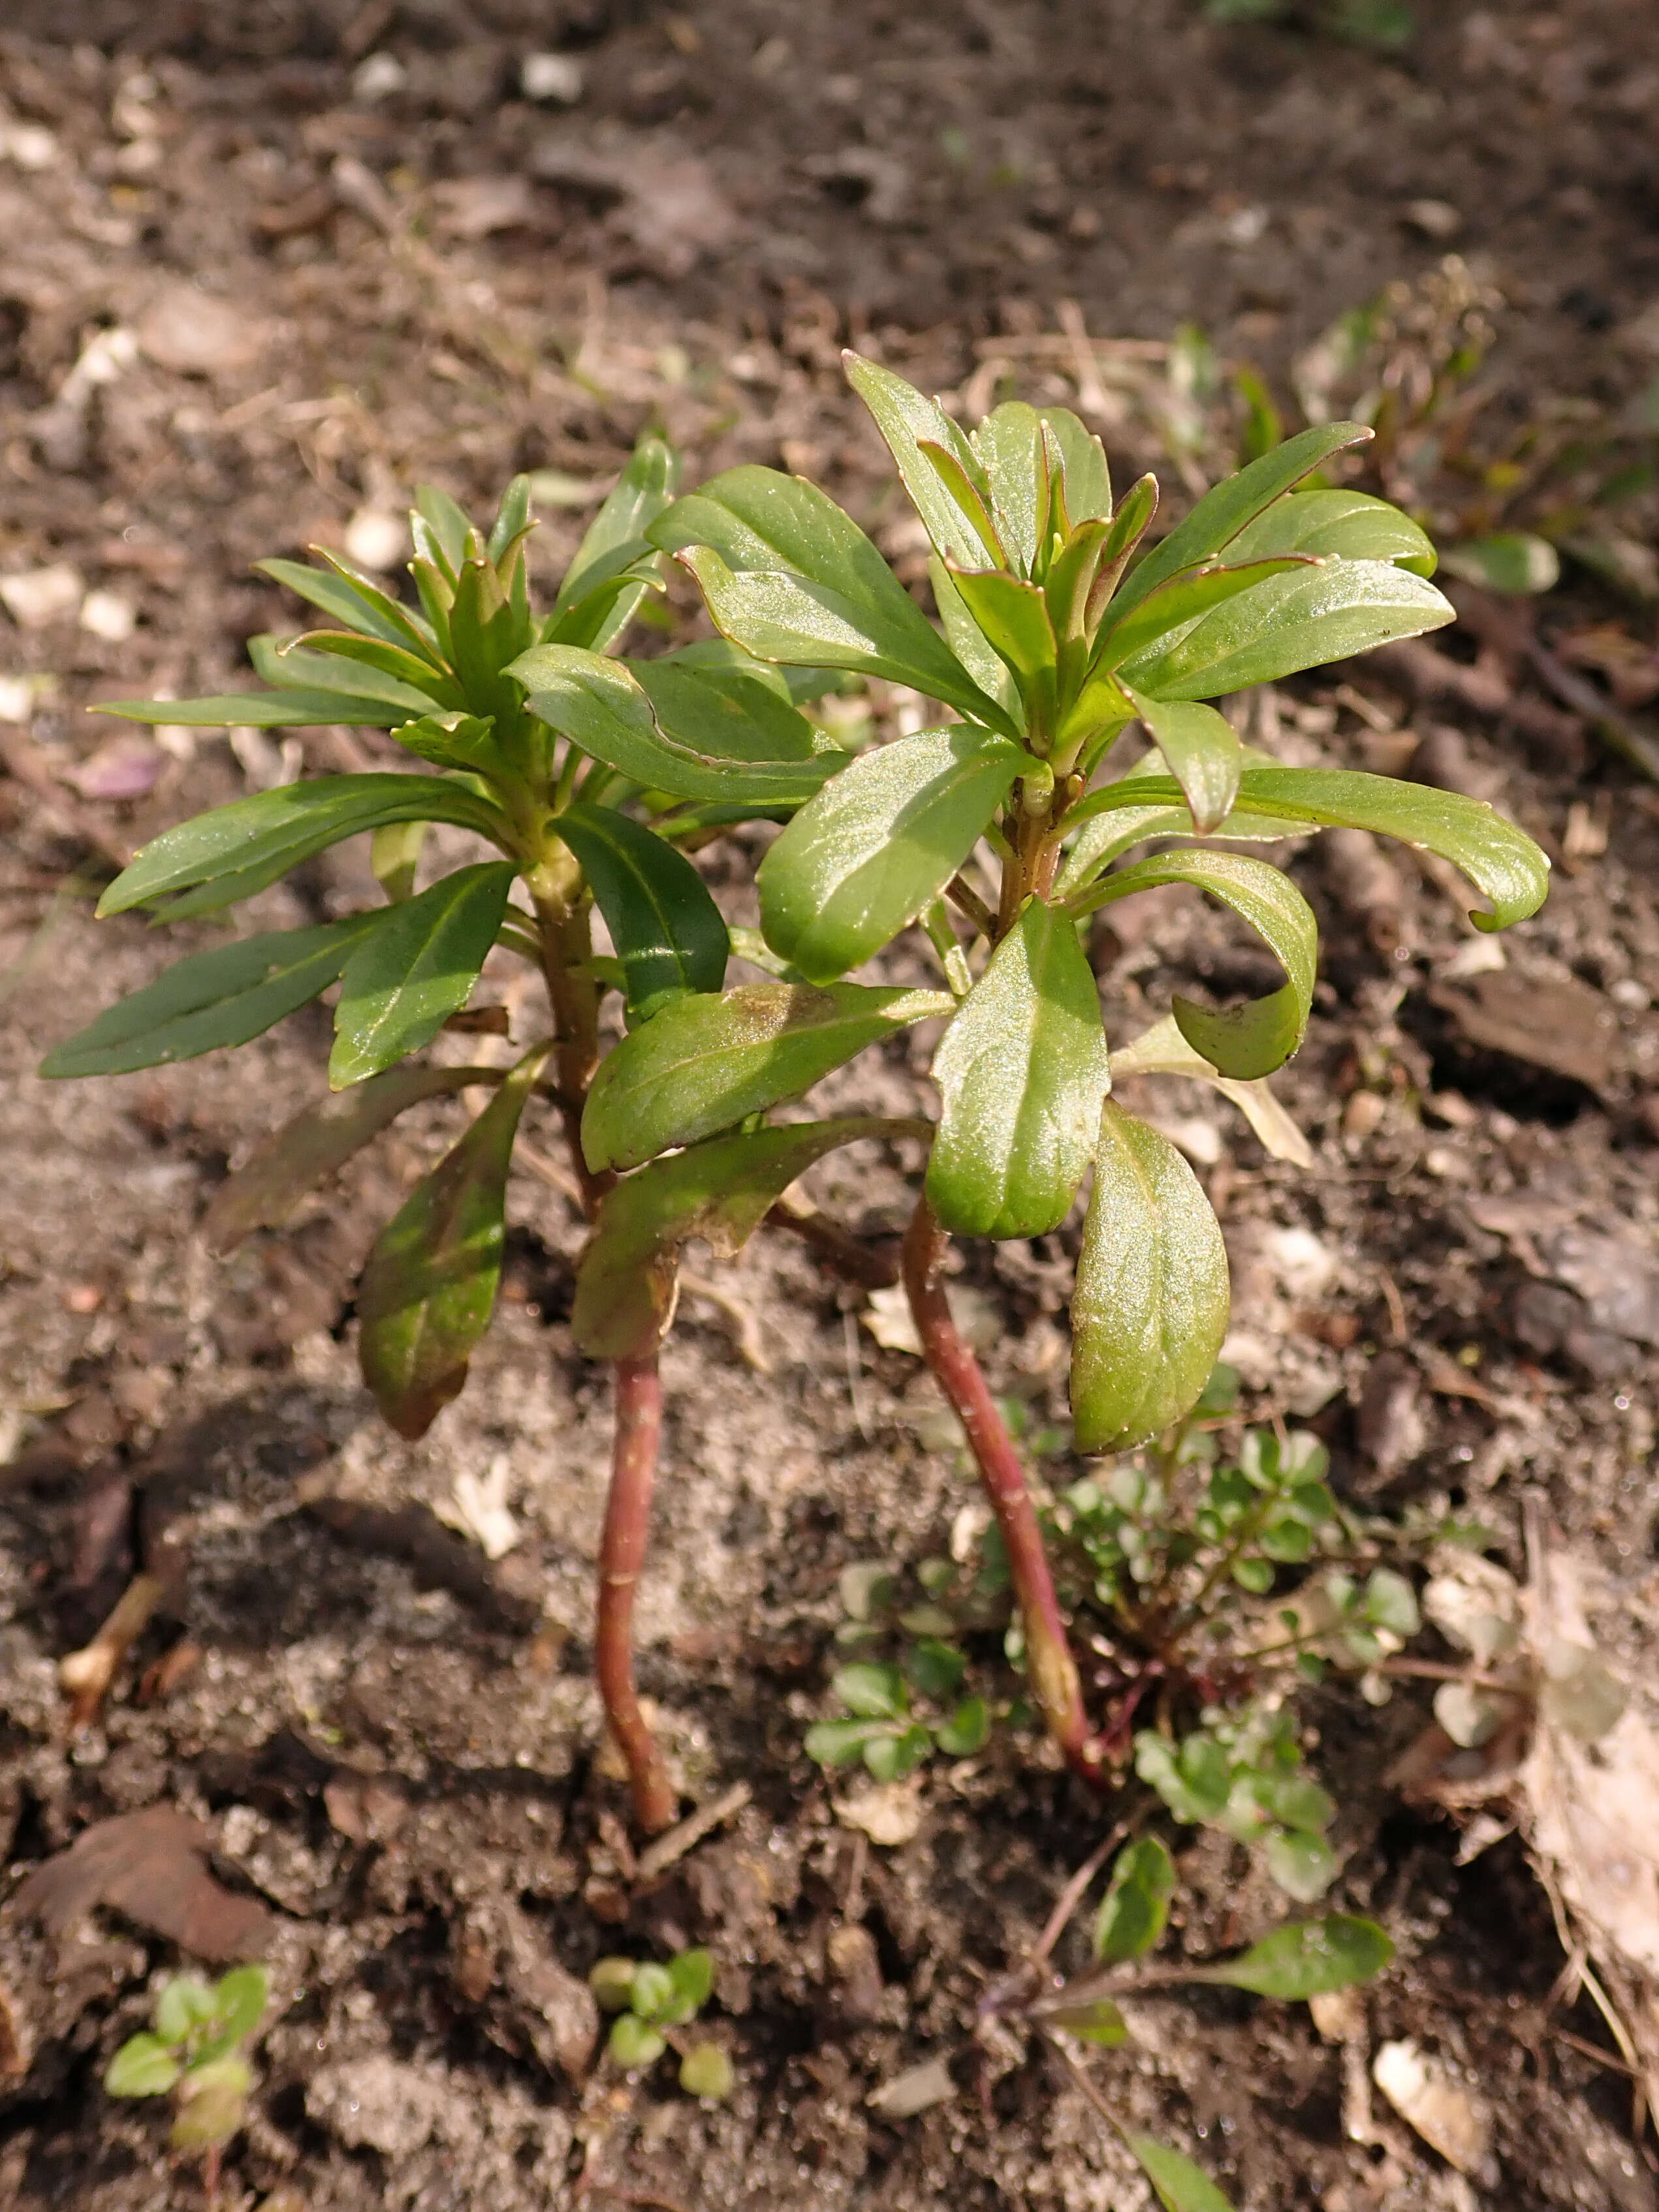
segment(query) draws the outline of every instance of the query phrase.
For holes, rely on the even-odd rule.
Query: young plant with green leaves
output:
[[[1350,422],[1306,430],[1215,487],[1150,551],[1143,545],[1158,496],[1150,476],[1115,500],[1102,445],[1066,410],[1005,404],[968,434],[939,405],[873,362],[848,356],[848,377],[871,411],[932,542],[936,629],[859,526],[813,484],[757,465],[732,469],[673,503],[647,533],[694,576],[720,635],[763,663],[858,672],[913,687],[946,710],[937,725],[858,756],[795,811],[758,866],[761,927],[776,981],[676,998],[609,1056],[589,1094],[581,1127],[590,1173],[643,1170],[608,1200],[688,1175],[726,1146],[811,1146],[798,1126],[757,1127],[757,1119],[900,1026],[946,1015],[932,1067],[941,1107],[904,1252],[904,1276],[923,1352],[963,1425],[994,1512],[1023,1622],[1026,1668],[1051,1734],[1079,1773],[1104,1772],[1021,1464],[976,1361],[953,1325],[942,1273],[951,1235],[1029,1239],[1056,1230],[1092,1171],[1073,1314],[1072,1403],[1079,1449],[1113,1453],[1170,1428],[1201,1392],[1228,1325],[1228,1273],[1218,1226],[1192,1170],[1166,1138],[1110,1097],[1113,1062],[1081,932],[1094,912],[1166,884],[1194,885],[1244,918],[1275,956],[1285,981],[1263,1000],[1218,1009],[1177,995],[1170,1020],[1127,1048],[1139,1072],[1202,1073],[1265,1117],[1261,1083],[1302,1042],[1312,1002],[1317,952],[1315,916],[1290,878],[1242,847],[1340,824],[1400,837],[1455,862],[1492,902],[1476,923],[1496,929],[1533,914],[1546,895],[1547,861],[1532,841],[1483,803],[1364,773],[1288,767],[1245,747],[1210,700],[1440,626],[1453,611],[1430,580],[1435,551],[1421,531],[1381,500],[1339,488],[1297,489],[1371,434]],[[914,925],[939,964],[942,993],[847,980]],[[1152,748],[1120,773],[1113,746],[1138,726]]]
[[[258,2028],[267,2006],[270,1985],[264,1967],[251,1965],[233,1969],[211,1986],[193,1977],[173,1977],[157,1993],[151,2030],[139,2033],[124,2043],[106,2069],[103,2083],[108,2094],[123,2099],[170,2095],[175,2110],[168,2142],[174,2151],[201,2151],[209,2202],[216,2200],[222,2149],[243,2126],[253,2075],[242,2049]]]
[[[459,1392],[497,1296],[510,1155],[528,1107],[544,1099],[562,1115],[586,1211],[603,1222],[581,1269],[574,1326],[579,1346],[616,1367],[617,1446],[599,1567],[595,1667],[608,1719],[628,1761],[639,1820],[659,1830],[673,1819],[677,1799],[635,1694],[630,1646],[632,1595],[645,1539],[661,1414],[656,1346],[672,1310],[677,1246],[694,1232],[734,1250],[811,1158],[890,1125],[860,1117],[718,1141],[621,1185],[615,1170],[644,1156],[622,1145],[585,1158],[579,1133],[602,1051],[601,997],[614,990],[634,1030],[664,1037],[685,996],[720,992],[731,947],[727,927],[686,852],[732,823],[786,817],[847,760],[799,710],[815,680],[785,678],[716,640],[644,661],[615,657],[620,640],[664,562],[644,533],[668,508],[675,470],[667,448],[646,438],[584,538],[548,611],[535,611],[526,574],[529,479],[514,480],[486,535],[442,492],[422,489],[412,517],[414,604],[324,553],[319,566],[268,560],[263,572],[321,614],[322,625],[296,637],[255,636],[248,650],[264,689],[188,701],[126,702],[109,710],[152,722],[280,728],[342,724],[388,732],[402,752],[373,772],[319,775],[217,807],[156,837],[105,890],[99,914],[216,919],[340,841],[367,833],[385,901],[323,924],[244,936],[193,952],[48,1054],[42,1073],[59,1079],[125,1073],[244,1043],[336,986],[329,1096],[260,1146],[216,1195],[204,1229],[217,1250],[285,1220],[302,1195],[418,1101],[489,1092],[489,1102],[380,1232],[356,1292],[361,1369],[389,1423],[416,1438]],[[550,1018],[510,1067],[453,1065],[422,1056],[463,1009],[495,949],[528,962],[544,980]],[[829,1027],[808,1055],[892,1030],[931,995],[890,992]],[[657,1077],[658,1104],[681,1131],[702,1129],[709,1078],[696,1062]],[[416,890],[433,823],[471,834],[477,853]],[[596,956],[591,927],[597,906],[614,950]],[[768,1054],[764,1018],[747,1042],[751,1057]]]
[[[614,2015],[606,2045],[610,2057],[626,2073],[642,2073],[654,2065],[672,2042],[679,2055],[678,2082],[688,2094],[713,2101],[723,2100],[731,2092],[734,2077],[729,2057],[718,2043],[686,2037],[678,2032],[690,2025],[713,1991],[714,1966],[709,1952],[698,1948],[679,1953],[665,1966],[614,1954],[600,1959],[591,1971],[588,1982],[603,2012]]]
[[[1133,2044],[1133,2032],[1119,2001],[1139,1991],[1190,1984],[1231,1988],[1283,2002],[1297,2002],[1369,1982],[1390,1965],[1395,1948],[1384,1929],[1370,1919],[1344,1914],[1280,1925],[1235,1957],[1212,1961],[1152,1960],[1164,1934],[1177,1882],[1176,1868],[1164,1843],[1145,1835],[1121,1850],[1092,1923],[1093,1969],[1057,1984],[1048,1965],[1054,1946],[1089,1887],[1105,1850],[1089,1862],[1068,1887],[1037,1946],[1010,1975],[988,1988],[978,2008],[978,2033],[999,2022],[1041,2035],[1058,2054],[1099,2116],[1115,2131],[1146,2173],[1165,2212],[1231,2212],[1227,2200],[1203,2171],[1181,2151],[1125,2122],[1077,2049],[1111,2051]]]

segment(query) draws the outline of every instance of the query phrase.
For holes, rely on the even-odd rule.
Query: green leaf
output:
[[[1242,1084],[1223,1076],[1184,1038],[1174,1017],[1168,1017],[1111,1055],[1112,1075],[1143,1073],[1182,1075],[1206,1084],[1238,1109],[1268,1154],[1307,1170],[1314,1165],[1314,1153],[1303,1133],[1264,1080]],[[1216,1406],[1206,1410],[1221,1411],[1230,1408]]]
[[[652,1961],[635,1966],[630,1991],[630,2008],[639,2020],[649,2021],[661,2020],[673,2004],[677,1995],[674,1979],[667,1968]]]
[[[1182,2154],[1145,2133],[1121,2129],[1124,2142],[1151,2181],[1164,2212],[1233,2212],[1229,2202],[1203,2172]]]
[[[1469,919],[1479,927],[1492,931],[1528,918],[1540,907],[1548,890],[1549,860],[1531,838],[1486,803],[1417,784],[1355,771],[1249,766],[1241,777],[1239,806],[1310,825],[1355,827],[1395,837],[1452,860],[1493,903],[1492,914],[1472,913]],[[1119,786],[1131,799],[1178,801],[1182,795],[1174,780],[1150,777]]]
[[[1499,593],[1508,595],[1537,594],[1552,590],[1559,580],[1559,558],[1553,544],[1532,533],[1512,532],[1465,539],[1442,552],[1442,564],[1453,574]]]
[[[621,2014],[613,2022],[608,2042],[610,2054],[617,2065],[629,2072],[641,2070],[654,2063],[666,2048],[665,2039],[659,2029],[639,2019],[631,2011]]]
[[[908,1711],[908,1698],[898,1668],[890,1662],[866,1662],[839,1668],[832,1678],[831,1690],[851,1714],[862,1718],[898,1719]]]
[[[212,696],[191,700],[163,699],[103,702],[88,709],[147,724],[212,727],[246,726],[262,728],[326,726],[336,724],[387,728],[409,718],[410,703],[396,704],[346,689],[343,669],[341,689],[325,691],[295,689]],[[416,695],[419,704],[427,703],[422,695]]]
[[[1163,703],[1128,692],[1148,731],[1182,788],[1196,833],[1216,835],[1236,803],[1243,767],[1243,749],[1232,726],[1216,709],[1194,702]]]
[[[1110,1074],[1096,982],[1070,916],[1035,898],[1027,903],[952,1021],[933,1058],[933,1072],[944,1106],[927,1174],[927,1199],[946,1231],[1004,1239],[1045,1235],[1064,1220],[1094,1152]]]
[[[1183,881],[1210,892],[1241,915],[1263,937],[1285,970],[1288,980],[1282,990],[1237,1007],[1212,1012],[1177,994],[1173,1000],[1175,1018],[1188,1042],[1231,1080],[1254,1080],[1273,1072],[1297,1048],[1305,1030],[1316,980],[1318,927],[1307,901],[1282,872],[1247,856],[1203,850],[1186,850],[1142,860],[1103,878],[1069,902],[1068,912],[1083,913],[1139,890]]]
[[[815,981],[829,981],[871,956],[921,914],[967,859],[1022,767],[1035,766],[1017,745],[971,726],[957,725],[915,734],[861,755],[801,809],[769,848],[757,872],[763,932],[774,949]]]
[[[331,1090],[338,1091],[378,1073],[430,1042],[450,1015],[465,1005],[500,928],[516,871],[511,862],[493,862],[457,869],[417,896],[398,903],[354,950],[343,975],[328,1073]]]
[[[386,825],[370,833],[370,868],[390,902],[401,903],[411,898],[428,827],[424,822]]]
[[[1115,604],[1121,614],[1170,578],[1210,558],[1231,544],[1250,522],[1274,501],[1341,449],[1369,441],[1373,434],[1366,426],[1352,422],[1334,422],[1311,427],[1215,486],[1199,501],[1188,515],[1149,554],[1124,584]]]
[[[1294,2002],[1371,1980],[1391,1963],[1395,1948],[1385,1931],[1371,1919],[1334,1914],[1321,1920],[1281,1926],[1234,1960],[1194,1970],[1193,1978]]]
[[[697,995],[671,1002],[629,1036],[602,1063],[589,1094],[582,1126],[584,1151],[592,1169],[635,1167],[672,1146],[688,1145],[805,1090],[866,1047],[920,1020],[955,1010],[949,994],[839,985],[824,989],[780,982],[739,986],[720,997]]]
[[[240,2043],[252,2033],[263,2018],[269,1998],[269,1973],[262,1965],[252,1964],[234,1968],[221,1978],[212,1991],[214,2012],[220,2036],[229,2044]]]
[[[1422,1626],[1419,1607],[1412,1584],[1400,1573],[1382,1567],[1372,1571],[1365,1583],[1360,1616],[1369,1625],[1404,1640],[1417,1633]]]
[[[1316,1903],[1328,1890],[1339,1869],[1335,1854],[1322,1837],[1314,1832],[1273,1829],[1262,1839],[1261,1850],[1269,1875],[1278,1886],[1300,1904]]]
[[[245,1043],[317,996],[338,978],[359,942],[390,921],[397,910],[389,908],[309,929],[263,934],[189,957],[167,969],[155,982],[106,1010],[82,1030],[54,1048],[40,1064],[40,1075],[53,1079],[118,1073],[192,1058],[210,1051]]]
[[[764,664],[727,666],[691,661],[678,653],[651,660],[624,663],[652,703],[659,727],[670,742],[714,763],[738,764],[793,763],[811,764],[813,781],[807,790],[845,764],[846,756],[799,712],[784,691],[778,672]]]
[[[1093,1927],[1093,1949],[1097,1960],[1120,1961],[1140,1958],[1153,1948],[1163,1935],[1176,1885],[1175,1869],[1168,1850],[1157,1838],[1144,1838],[1127,1846],[1119,1855]]]
[[[453,780],[392,774],[365,774],[323,777],[258,793],[196,817],[151,840],[105,891],[96,909],[100,919],[198,885],[222,890],[211,903],[219,906],[248,896],[321,850],[350,836],[391,823],[422,820],[448,822],[503,842],[507,823],[496,810]],[[210,910],[206,900],[191,902],[192,912]]]
[[[357,575],[331,556],[313,548],[329,565],[323,568],[281,558],[268,558],[253,563],[256,572],[265,574],[350,630],[430,659],[431,641],[409,611],[368,579]]]
[[[626,1000],[630,1019],[643,1019],[667,999],[690,992],[718,993],[723,981],[731,947],[726,925],[702,880],[687,859],[651,830],[614,811],[577,803],[569,805],[556,819],[556,832],[575,854],[604,916],[627,980]]]
[[[1095,682],[1127,665],[1135,665],[1172,640],[1179,640],[1203,617],[1279,576],[1307,576],[1314,564],[1305,560],[1265,560],[1237,566],[1211,566],[1179,574],[1118,617],[1111,608],[1097,640],[1091,666]]]
[[[678,470],[676,457],[662,441],[648,434],[640,440],[616,487],[606,497],[585,534],[561,584],[551,617],[555,623],[571,614],[580,603],[617,580],[651,550],[647,534],[672,499]],[[639,581],[619,593],[607,611],[608,629],[582,641],[599,650],[622,633],[647,586]]]
[[[1421,634],[1454,620],[1455,611],[1434,585],[1387,562],[1335,560],[1276,574],[1228,599],[1122,664],[1121,679],[1161,700],[1207,698],[1279,678],[1304,669],[1352,657],[1383,643]]]
[[[1013,727],[1001,708],[972,682],[863,532],[817,487],[765,468],[745,465],[716,477],[672,507],[651,531],[652,542],[677,555],[699,581],[718,629],[762,660],[857,669],[912,686],[1010,735]]]
[[[937,609],[949,647],[980,689],[998,701],[1015,727],[1024,726],[1024,708],[1010,668],[989,644],[984,633],[974,618],[951,572],[937,555],[929,555],[928,573]]]
[[[611,2015],[630,2008],[634,1976],[636,1962],[625,1955],[610,1954],[600,1958],[589,1970],[587,1980],[600,2011]]]
[[[1072,1309],[1073,1343],[1072,1397],[1077,1446],[1085,1453],[1120,1449],[1159,1433],[1187,1413],[1202,1390],[1226,1332],[1229,1297],[1226,1254],[1213,1212],[1191,1169],[1168,1139],[1108,1101],[1103,1106],[1099,1145]]]
[[[448,580],[453,585],[464,559],[470,524],[466,514],[451,495],[430,483],[416,487],[414,522],[416,545],[448,572]]]
[[[1043,587],[996,570],[973,570],[952,566],[951,572],[958,593],[977,628],[1018,680],[1024,695],[1047,703],[1054,697],[1058,647]]]
[[[1214,1820],[1226,1808],[1231,1788],[1232,1765],[1227,1753],[1215,1737],[1202,1730],[1193,1731],[1176,1747],[1156,1730],[1141,1730],[1134,1739],[1136,1774],[1153,1788],[1179,1820],[1201,1824]]]
[[[164,2094],[172,2089],[183,2070],[170,2045],[151,2033],[141,2033],[128,2039],[117,2052],[105,2073],[104,2087],[110,2094],[123,2097],[143,2097]]]
[[[154,2021],[156,2037],[169,2048],[184,2043],[196,2028],[205,2025],[216,2017],[216,1993],[205,1983],[194,1976],[176,1976],[165,1984],[155,2007]]]
[[[688,738],[668,732],[659,720],[650,696],[628,667],[574,647],[544,644],[519,657],[509,672],[527,689],[531,710],[591,756],[637,784],[687,799],[795,805],[811,796],[845,757],[838,753],[773,761],[748,761],[698,748],[708,740],[714,708],[688,726]],[[710,693],[706,684],[694,693],[684,683],[669,689],[659,677],[653,686],[679,704]],[[731,720],[722,714],[718,716],[719,735],[730,740]]]
[[[1090,520],[1109,521],[1113,512],[1109,471],[1103,443],[1073,410],[1048,404],[1035,410],[1060,449],[1066,511],[1073,528]]]
[[[1047,525],[1050,500],[1050,484],[1040,414],[1025,402],[1008,401],[993,410],[970,435],[970,444],[983,470],[991,494],[994,519],[1009,562],[1019,575],[1030,577],[1036,562],[1041,535]]]
[[[349,673],[360,668],[388,678],[416,692],[418,696],[445,709],[461,710],[469,703],[462,688],[447,671],[438,668],[422,655],[402,645],[395,645],[350,631],[314,630],[303,635],[296,645],[312,649],[319,658],[346,662]]]
[[[1129,2039],[1129,2029],[1120,2008],[1109,1998],[1101,1997],[1072,2005],[1059,2004],[1043,2010],[1041,2022],[1045,2028],[1062,2030],[1087,2043],[1103,2048],[1117,2048]]]
[[[955,1694],[965,1674],[967,1663],[965,1655],[939,1635],[928,1635],[920,1638],[906,1654],[905,1665],[911,1681],[923,1696],[941,1703]]]
[[[896,1734],[890,1729],[872,1735],[864,1747],[863,1758],[866,1768],[877,1781],[884,1784],[898,1779],[911,1772],[927,1758],[932,1748],[932,1739],[926,1728],[916,1723]]]
[[[374,1243],[358,1286],[359,1357],[365,1380],[389,1424],[404,1437],[417,1438],[464,1386],[471,1353],[489,1324],[498,1284],[503,1244],[505,1188],[512,1146],[524,1106],[552,1047],[544,1042],[526,1055],[502,1081],[496,1097],[434,1170],[422,1180]]]
[[[478,1067],[401,1067],[325,1097],[298,1115],[260,1144],[216,1190],[200,1227],[204,1240],[215,1254],[226,1254],[257,1229],[283,1227],[302,1196],[335,1171],[400,1113],[424,1099],[498,1081],[501,1071]]]
[[[712,1992],[714,1976],[714,1964],[712,1954],[708,1949],[698,1948],[682,1952],[670,1961],[668,1971],[677,1993],[682,1999],[689,2002],[694,2013],[705,2003]]]
[[[678,2076],[680,2087],[686,2094],[710,2101],[722,2101],[731,2095],[736,2081],[731,2058],[723,2048],[711,2042],[692,2045],[682,2057]]]
[[[1003,553],[985,511],[989,492],[977,457],[962,432],[939,405],[889,370],[847,350],[842,356],[848,381],[866,407],[893,459],[906,490],[939,555],[974,568],[1000,567]],[[927,440],[953,459],[964,483],[965,497],[960,497],[922,447]]]
[[[1096,576],[1088,603],[1088,620],[1097,628],[1125,568],[1156,512],[1158,502],[1158,488],[1155,477],[1147,472],[1132,484],[1117,507],[1100,552]]]
[[[990,1712],[984,1698],[975,1696],[960,1701],[947,1721],[933,1731],[939,1749],[954,1758],[971,1757],[981,1749],[989,1736]]]
[[[922,1124],[848,1116],[841,1120],[761,1129],[714,1139],[651,1164],[614,1186],[603,1199],[593,1232],[580,1263],[570,1322],[574,1340],[591,1358],[617,1358],[643,1353],[660,1340],[672,1317],[678,1249],[690,1237],[702,1237],[720,1257],[734,1257],[772,1205],[806,1168],[830,1151],[861,1139],[915,1133]]]
[[[802,1745],[807,1755],[818,1764],[832,1770],[851,1765],[861,1759],[867,1747],[886,1730],[886,1724],[861,1720],[841,1720],[816,1723],[805,1732]]]
[[[246,648],[251,663],[263,681],[279,689],[324,694],[347,693],[380,705],[401,706],[407,714],[420,714],[428,710],[432,702],[426,689],[371,665],[355,665],[343,669],[338,655],[316,651],[295,639],[263,633],[249,639]],[[157,706],[178,703],[155,701]]]
[[[1419,526],[1388,501],[1346,488],[1288,494],[1277,500],[1226,545],[1224,551],[1230,564],[1294,554],[1395,562],[1426,578],[1433,576],[1437,556],[1433,543]]]

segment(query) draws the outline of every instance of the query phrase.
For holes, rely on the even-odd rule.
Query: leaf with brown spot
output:
[[[206,1861],[213,1840],[198,1821],[172,1806],[160,1805],[95,1823],[29,1875],[15,1895],[17,1909],[39,1918],[55,1936],[100,1906],[116,1911],[200,1958],[214,1961],[245,1960],[262,1954],[275,1933],[271,1916],[254,1900],[229,1892],[213,1876]]]

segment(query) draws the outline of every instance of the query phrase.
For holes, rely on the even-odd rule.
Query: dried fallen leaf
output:
[[[1372,2068],[1373,2080],[1389,2102],[1423,2140],[1462,2174],[1475,2175],[1485,2166],[1490,2149],[1490,2124],[1468,2092],[1408,2040],[1382,2044],[1377,2051]]]
[[[259,1904],[227,1890],[210,1872],[206,1859],[213,1840],[198,1821],[172,1806],[160,1805],[97,1822],[30,1875],[15,1894],[17,1910],[37,1917],[57,1936],[99,1905],[112,1910],[177,1943],[196,1957],[215,1961],[245,1960],[263,1953],[273,1934],[272,1918]]]

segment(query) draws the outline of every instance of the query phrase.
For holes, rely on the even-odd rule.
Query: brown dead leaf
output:
[[[225,1889],[206,1864],[212,1839],[197,1820],[171,1806],[160,1805],[94,1823],[70,1846],[33,1870],[15,1894],[17,1910],[39,1918],[52,1934],[58,1936],[97,1907],[110,1909],[173,1942],[195,1956],[216,1962],[249,1960],[266,1948],[274,1930],[270,1917],[258,1903]]]

